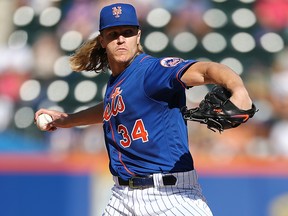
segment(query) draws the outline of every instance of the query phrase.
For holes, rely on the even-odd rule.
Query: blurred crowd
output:
[[[136,6],[143,31],[143,43],[149,32],[156,31],[162,31],[168,38],[172,38],[181,31],[192,32],[198,40],[199,45],[193,51],[182,53],[176,49],[169,42],[166,48],[156,53],[146,48],[147,53],[158,56],[178,56],[183,58],[217,60],[234,55],[243,65],[244,70],[241,75],[248,89],[255,104],[259,110],[249,122],[233,130],[228,130],[221,134],[208,130],[205,126],[192,122],[188,122],[189,135],[192,153],[214,157],[222,156],[228,159],[241,155],[256,157],[288,157],[288,38],[288,2],[284,0],[233,1],[234,8],[229,1],[195,0],[148,0],[138,1],[126,0]],[[98,89],[104,89],[109,74],[102,73],[97,76],[90,72],[74,73],[67,68],[67,57],[85,40],[94,36],[98,31],[98,19],[99,11],[103,6],[118,1],[110,0],[15,0],[5,1],[0,1],[0,120],[0,152],[13,151],[31,151],[74,152],[97,153],[105,150],[101,125],[68,129],[59,129],[52,133],[40,132],[34,124],[33,114],[40,107],[59,109],[71,112],[99,102],[103,94],[103,90],[98,92],[92,100],[83,102],[77,101],[71,92],[79,80],[89,79],[98,84]],[[256,24],[246,30],[256,37],[256,48],[249,53],[237,53],[230,45],[221,53],[210,53],[201,46],[199,41],[208,33],[216,30],[203,21],[203,16],[208,9],[215,7],[220,8],[229,16],[236,6],[253,10],[257,19]],[[268,52],[259,47],[259,35],[265,32],[274,32],[280,35],[284,42],[284,47],[276,52]],[[155,8],[163,8],[170,12],[171,17],[164,27],[151,26],[147,20],[148,13]],[[59,96],[61,89],[50,90],[49,85],[56,80],[65,81],[70,87],[70,91],[65,99],[56,101],[49,98],[46,92],[50,91]],[[218,30],[229,38],[231,31],[242,31],[228,21],[225,28]],[[47,8],[59,9],[61,13],[57,21],[56,13],[45,21],[41,20],[48,11]],[[194,106],[198,104],[188,100],[188,106]],[[15,14],[22,8],[22,15]],[[205,92],[197,96],[202,98]],[[37,84],[39,91],[36,95]]]

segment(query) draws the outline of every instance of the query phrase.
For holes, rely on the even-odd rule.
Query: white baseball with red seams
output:
[[[37,126],[40,130],[45,131],[47,130],[46,125],[47,127],[47,124],[53,121],[52,117],[50,115],[46,114],[43,114],[39,115],[36,121]]]

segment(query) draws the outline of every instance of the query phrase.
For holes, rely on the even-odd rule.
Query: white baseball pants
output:
[[[153,178],[155,187],[153,187],[142,189],[132,189],[127,186],[119,186],[117,177],[113,178],[115,184],[112,190],[112,194],[108,204],[102,216],[169,216],[212,216],[212,212],[208,206],[204,197],[200,186],[198,183],[198,177],[196,171],[194,170],[188,172],[172,173],[177,179],[175,186],[163,186],[162,174],[153,174]]]

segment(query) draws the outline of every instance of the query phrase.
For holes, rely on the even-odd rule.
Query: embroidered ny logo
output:
[[[115,18],[119,18],[122,13],[122,11],[121,6],[116,6],[118,7],[113,7],[112,10],[112,12],[115,17]]]

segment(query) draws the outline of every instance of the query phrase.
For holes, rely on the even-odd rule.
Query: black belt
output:
[[[129,186],[130,188],[137,189],[141,189],[145,188],[154,187],[155,186],[152,174],[151,176],[140,177],[136,176],[131,178],[128,180],[124,180],[119,177],[116,178],[118,178],[118,182],[120,186]],[[177,180],[177,178],[173,175],[163,175],[162,178],[163,184],[164,186],[175,185]]]

